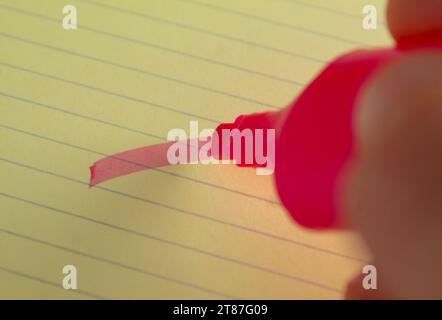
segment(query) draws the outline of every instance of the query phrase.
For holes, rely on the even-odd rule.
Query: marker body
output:
[[[425,49],[442,49],[442,35],[437,34],[405,39],[394,48],[377,50],[362,50],[353,52],[340,57],[328,65],[293,103],[279,112],[271,112],[238,117],[234,123],[220,125],[217,130],[224,128],[236,128],[240,130],[247,128],[276,129],[275,177],[276,187],[282,203],[297,222],[306,227],[319,229],[346,226],[340,214],[339,202],[341,177],[344,168],[351,158],[356,156],[357,148],[353,133],[354,115],[358,97],[365,84],[383,68],[402,56]]]

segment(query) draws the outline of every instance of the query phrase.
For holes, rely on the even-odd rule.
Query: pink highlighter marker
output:
[[[388,64],[393,62],[402,56],[424,49],[442,49],[442,33],[401,39],[394,48],[374,50],[360,50],[342,56],[329,64],[293,103],[281,111],[239,116],[232,124],[222,124],[217,129],[219,136],[222,128],[253,129],[276,129],[275,183],[279,196],[283,204],[297,222],[303,226],[317,229],[343,227],[345,223],[339,214],[338,199],[338,181],[341,173],[351,157],[355,156],[356,144],[353,134],[353,117],[358,95],[366,82]]]
[[[360,50],[342,56],[328,65],[305,90],[296,101],[281,111],[239,116],[234,122],[221,124],[215,131],[222,137],[221,129],[276,129],[275,181],[277,190],[283,204],[297,222],[306,227],[319,229],[345,226],[338,205],[339,192],[338,187],[340,175],[348,161],[356,154],[356,142],[353,135],[353,118],[358,96],[366,83],[384,67],[403,56],[427,49],[442,49],[442,32],[400,39],[394,48],[374,50]],[[90,185],[92,186],[110,179],[146,169],[151,169],[169,165],[166,155],[171,142],[134,149],[101,159],[90,168],[91,172]],[[212,156],[221,160],[234,160],[222,158],[222,153],[212,149]],[[219,144],[220,149],[223,144],[222,138]],[[262,147],[266,149],[265,142]]]

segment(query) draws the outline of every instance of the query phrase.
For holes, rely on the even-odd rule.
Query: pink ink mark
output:
[[[101,159],[94,163],[90,168],[90,182],[89,184],[91,187],[108,180],[144,170],[166,166],[170,165],[167,159],[167,149],[175,142],[168,142],[170,143],[165,143],[148,146],[143,147],[122,152]]]
[[[163,167],[171,165],[168,160],[167,155],[169,148],[178,141],[172,141],[164,143],[142,147],[118,153],[101,159],[94,163],[90,168],[90,178],[89,185],[92,187],[103,182],[119,177],[131,174],[136,172]],[[199,150],[207,141],[195,141],[196,139],[189,139],[180,142],[187,146],[187,154],[189,163],[191,154],[190,149],[195,147]]]

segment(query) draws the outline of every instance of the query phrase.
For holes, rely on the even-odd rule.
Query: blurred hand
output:
[[[435,298],[442,299],[442,54],[433,51],[414,54],[403,58],[384,69],[372,79],[360,97],[358,112],[355,121],[360,156],[349,166],[345,209],[348,221],[363,236],[373,255],[378,277],[378,290],[367,291],[362,288],[362,274],[349,284],[347,294],[348,299],[370,298],[383,299]],[[388,11],[388,22],[391,33],[397,39],[433,31],[442,31],[442,0],[390,0]]]

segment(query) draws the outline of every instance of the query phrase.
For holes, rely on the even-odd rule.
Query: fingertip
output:
[[[387,9],[387,20],[390,32],[397,42],[401,42],[405,38],[411,37],[422,34],[440,32],[442,33],[442,0],[390,0]]]
[[[365,278],[366,274],[360,273],[350,280],[345,290],[344,297],[347,300],[384,300],[393,299],[393,296],[387,293],[385,289],[380,288],[372,289],[365,289],[363,286],[364,276]],[[381,283],[380,286],[384,286]]]
[[[438,109],[430,107],[438,104],[442,98],[441,90],[442,86],[442,56],[441,51],[428,50],[409,55],[398,59],[385,66],[365,84],[359,95],[357,112],[355,114],[355,130],[359,145],[364,149],[388,142],[387,140],[394,132],[405,133],[409,130],[398,127],[405,124],[417,124],[417,116],[426,113],[435,113]]]
[[[367,291],[363,289],[362,285],[363,277],[362,275],[357,275],[348,283],[346,289],[345,288],[344,298],[347,300],[366,300],[369,298],[367,294]]]

